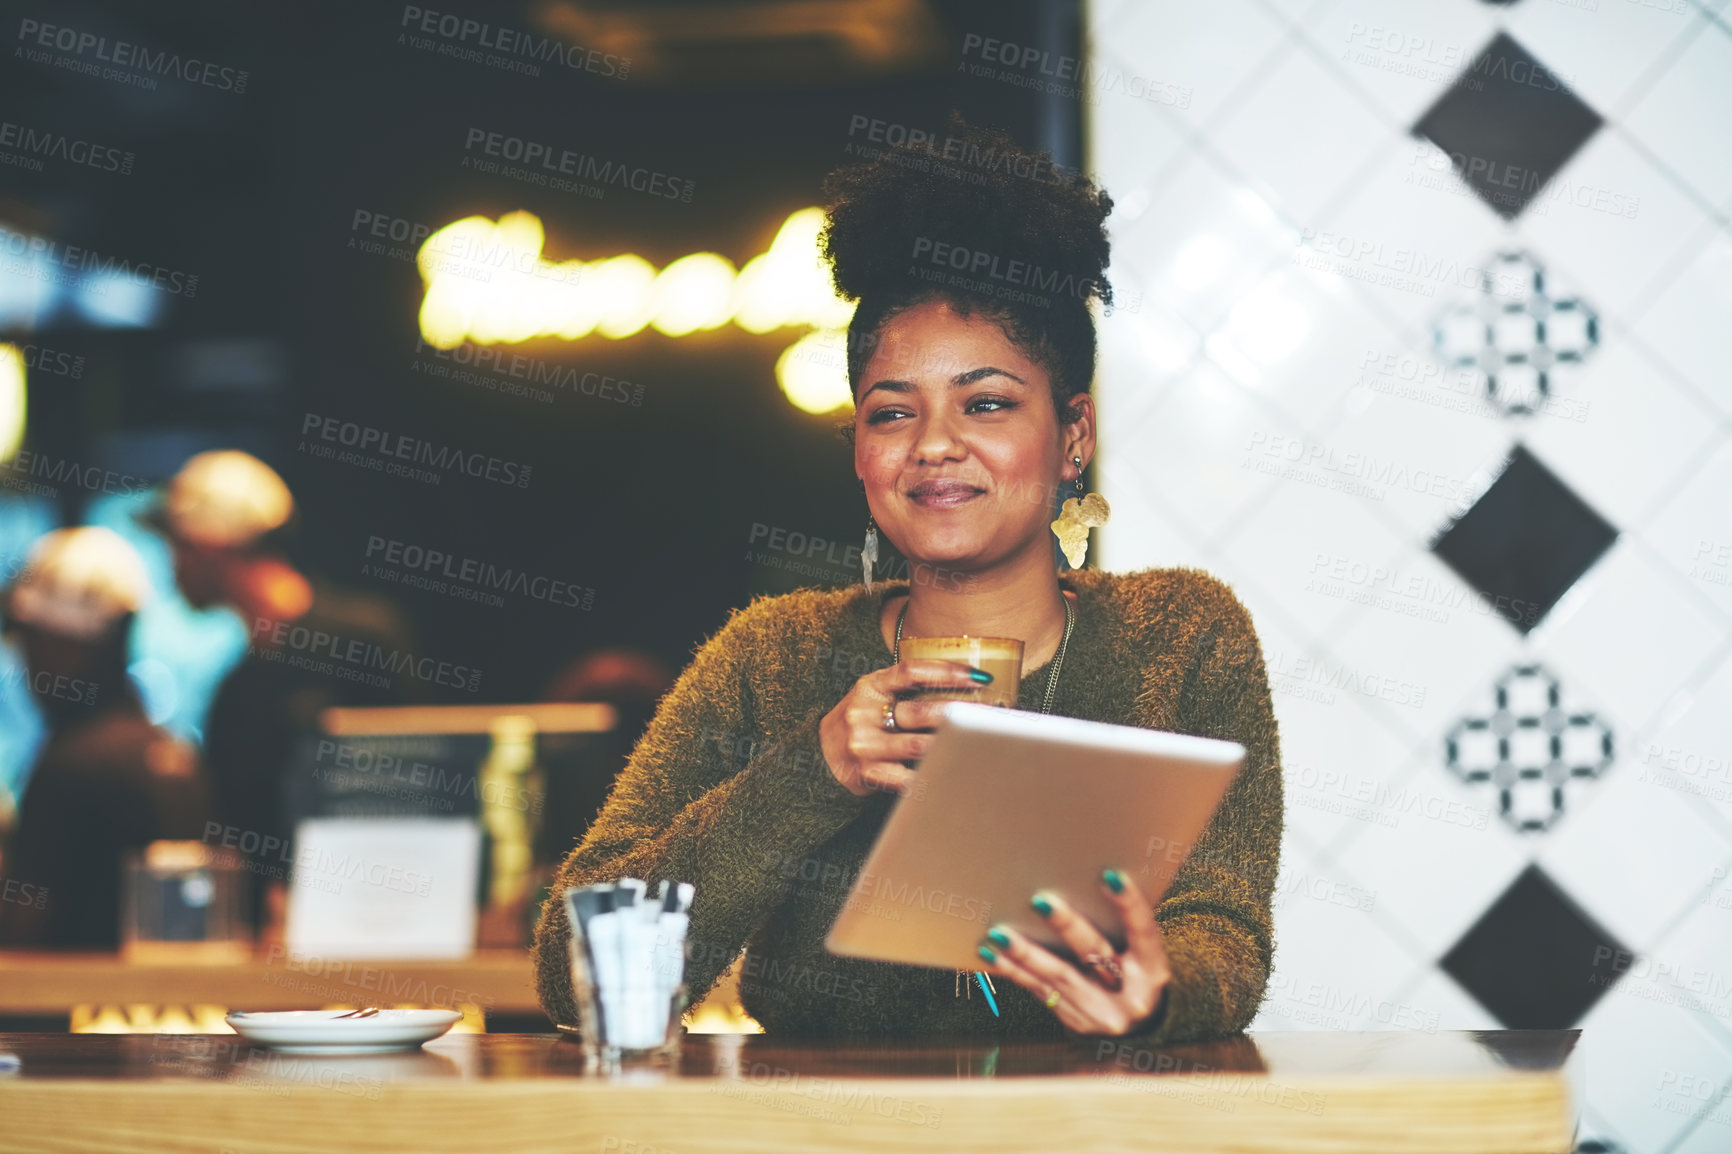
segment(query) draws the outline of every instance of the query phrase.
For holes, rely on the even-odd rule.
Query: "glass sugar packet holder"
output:
[[[681,1020],[688,994],[685,982],[689,909],[695,890],[693,884],[663,881],[653,896],[644,881],[628,878],[619,881],[569,889],[564,894],[571,932],[571,977],[579,1016],[578,1031],[590,1069],[616,1069],[627,1062],[670,1062],[678,1053],[682,1035]]]

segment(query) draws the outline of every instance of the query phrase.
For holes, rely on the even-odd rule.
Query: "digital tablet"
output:
[[[1155,906],[1214,814],[1246,755],[1239,743],[965,702],[946,703],[932,743],[916,770],[918,787],[896,801],[825,941],[837,955],[946,968],[977,969],[979,944],[989,926],[1003,922],[1066,957],[1071,955],[1028,902],[1037,889],[1054,891],[1093,923],[1120,949],[1125,945],[1123,922],[1098,884],[1103,870],[1112,866],[1130,874]]]

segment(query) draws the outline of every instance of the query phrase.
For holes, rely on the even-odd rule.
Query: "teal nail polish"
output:
[[[978,947],[977,953],[987,962],[995,962],[997,959],[997,954],[987,946],[983,945]]]
[[[1125,879],[1119,870],[1109,868],[1103,871],[1103,879],[1105,883],[1114,894],[1122,894],[1125,889]]]
[[[1001,948],[1008,949],[1011,944],[1011,940],[1008,934],[1003,930],[997,927],[993,927],[989,932],[987,936],[989,940]]]
[[[985,670],[977,668],[971,667],[969,671],[971,678],[977,682],[983,684],[989,683],[994,679],[993,674]]]
[[[1050,900],[1044,894],[1036,893],[1031,900],[1031,907],[1043,917],[1050,916],[1054,908]]]

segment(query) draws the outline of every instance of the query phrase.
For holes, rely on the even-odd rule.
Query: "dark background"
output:
[[[424,653],[486,671],[482,699],[529,699],[555,668],[590,647],[632,643],[682,668],[695,646],[752,595],[829,581],[770,568],[746,559],[754,523],[858,544],[867,513],[838,427],[849,410],[816,417],[794,408],[775,383],[774,361],[804,328],[754,335],[732,325],[674,340],[647,328],[626,340],[535,341],[500,347],[644,385],[641,408],[562,390],[551,405],[413,372],[422,284],[413,263],[352,248],[358,210],[438,227],[465,216],[528,209],[544,221],[550,260],[637,252],[658,268],[689,252],[712,250],[743,266],[796,208],[819,203],[823,175],[843,162],[855,113],[942,131],[948,108],[999,127],[1069,167],[1082,162],[1080,104],[960,73],[963,36],[977,32],[1076,56],[1081,37],[1077,4],[932,1],[901,6],[905,31],[893,58],[863,67],[828,38],[771,35],[777,4],[498,5],[442,11],[583,43],[573,19],[639,20],[648,44],[623,81],[547,64],[532,78],[399,45],[403,5],[6,5],[4,28],[15,49],[26,18],[207,58],[250,73],[242,95],[164,77],[152,92],[5,55],[0,94],[6,118],[135,152],[130,175],[51,164],[42,173],[0,168],[0,224],[199,276],[194,297],[173,297],[152,329],[95,329],[64,309],[32,333],[6,333],[87,357],[84,378],[32,377],[28,448],[157,480],[204,447],[246,447],[282,471],[301,505],[300,559],[311,573],[390,597],[410,615]],[[695,180],[690,204],[611,189],[595,201],[462,169],[465,133],[473,125]],[[513,597],[497,609],[361,577],[369,536],[389,537],[596,588],[591,612]],[[307,456],[296,447],[308,411],[532,465],[527,489],[454,474],[431,486]],[[71,485],[61,493],[63,523],[78,523],[87,494]],[[655,35],[703,15],[722,17],[711,34]],[[835,582],[860,578],[837,565]]]

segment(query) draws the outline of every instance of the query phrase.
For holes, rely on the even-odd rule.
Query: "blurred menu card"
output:
[[[474,952],[481,833],[478,820],[467,818],[310,818],[297,823],[285,938],[290,953],[328,958],[462,958]]]

